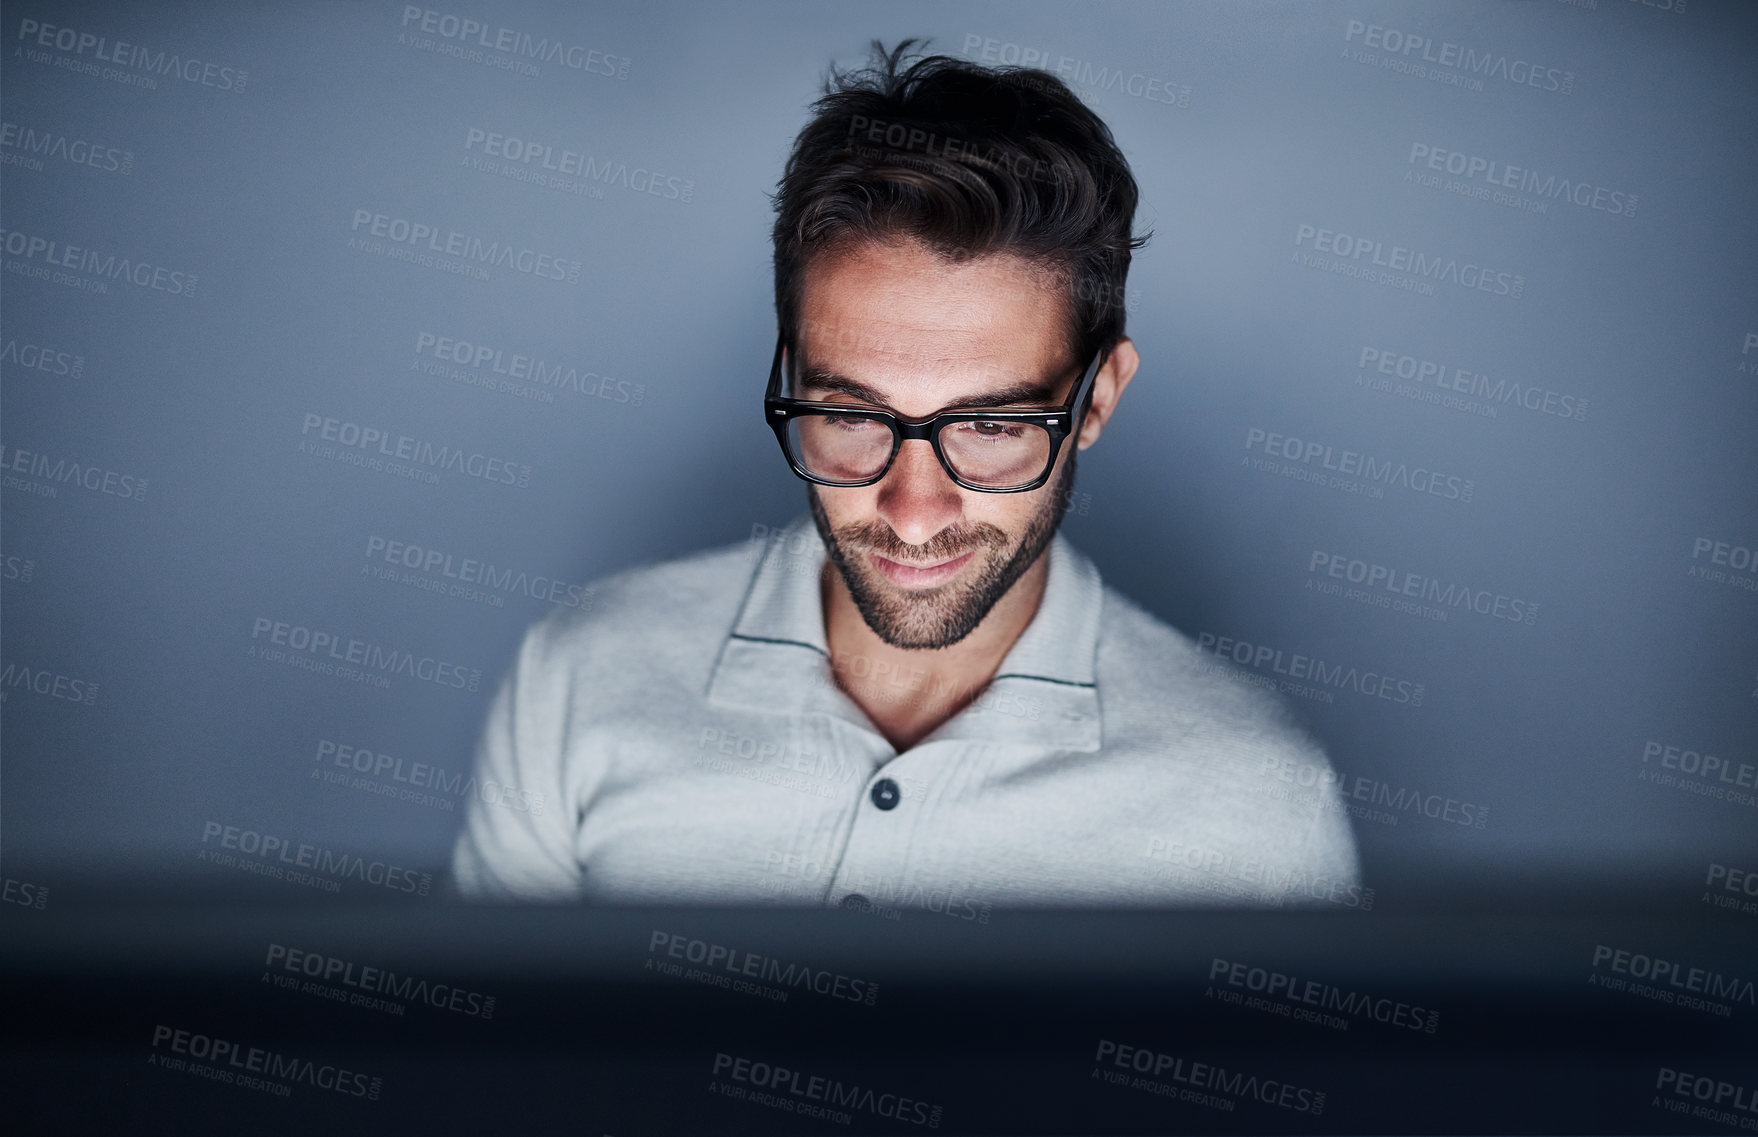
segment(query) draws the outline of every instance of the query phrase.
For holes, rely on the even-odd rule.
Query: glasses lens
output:
[[[885,466],[893,448],[893,433],[884,421],[840,415],[803,414],[792,418],[788,425],[788,442],[793,458],[813,476],[836,482],[857,482],[876,476]]]
[[[974,420],[948,423],[939,435],[941,448],[948,462],[961,478],[970,483],[989,488],[1004,489],[1028,483],[1042,475],[1048,465],[1051,451],[1051,435],[1043,427],[1028,423]]]

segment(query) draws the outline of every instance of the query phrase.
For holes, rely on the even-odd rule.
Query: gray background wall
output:
[[[828,62],[858,63],[869,39],[927,35],[944,52],[1059,69],[1110,124],[1134,167],[1153,241],[1135,262],[1128,308],[1144,365],[1104,443],[1085,455],[1068,532],[1118,588],[1187,632],[1251,643],[1252,675],[1280,683],[1271,649],[1396,678],[1409,702],[1330,685],[1290,697],[1375,814],[1354,821],[1382,907],[1456,881],[1519,875],[1642,875],[1694,904],[1709,863],[1758,869],[1758,447],[1758,227],[1751,204],[1758,158],[1757,13],[1737,3],[1532,0],[1477,4],[737,5],[10,5],[3,21],[3,250],[3,801],[4,875],[66,894],[121,872],[213,879],[195,860],[214,821],[437,872],[463,814],[457,791],[411,801],[325,778],[340,744],[465,774],[485,707],[524,629],[554,602],[491,586],[484,601],[375,576],[392,541],[584,590],[597,576],[784,525],[805,503],[757,412],[773,336],[766,198]],[[327,456],[311,415],[508,463],[514,485],[441,467],[432,482]],[[265,620],[450,664],[438,683],[399,673],[361,682],[266,657]],[[1532,620],[1442,606],[1443,620],[1335,593],[1315,553],[1433,579]],[[404,224],[543,255],[563,280],[441,253],[424,262],[394,257]],[[1442,474],[1443,493],[1309,481],[1347,451]],[[440,338],[543,361],[572,382],[508,392],[491,369],[436,359]],[[485,135],[535,142],[589,167],[558,188],[503,175]],[[1439,365],[1463,393],[1396,377],[1399,356]],[[1702,788],[1667,747],[1723,760]],[[1399,805],[1469,804],[1480,828]],[[531,64],[516,48],[547,39],[575,56]],[[487,25],[471,44],[443,34],[466,19]]]

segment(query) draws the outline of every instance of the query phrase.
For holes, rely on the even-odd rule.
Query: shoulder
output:
[[[1136,775],[1141,799],[1170,821],[1163,828],[1178,839],[1225,852],[1230,864],[1245,865],[1250,859],[1293,866],[1333,881],[1352,881],[1359,871],[1349,826],[1337,795],[1335,770],[1321,743],[1301,724],[1270,677],[1234,667],[1199,647],[1199,642],[1106,587],[1098,672],[1105,751],[1122,759]]]
[[[1104,589],[1098,665],[1108,723],[1114,709],[1128,725],[1181,732],[1198,731],[1264,747],[1316,752],[1317,746],[1301,728],[1272,680],[1231,666],[1216,655],[1202,651],[1196,639],[1160,619],[1108,585]]]
[[[713,656],[733,624],[764,548],[762,543],[743,542],[702,550],[661,562],[622,570],[594,580],[582,592],[579,606],[559,608],[533,624],[526,633],[525,650],[530,663],[621,663],[640,671],[639,659]]]

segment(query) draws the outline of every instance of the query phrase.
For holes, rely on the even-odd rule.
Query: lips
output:
[[[954,557],[934,562],[904,562],[891,559],[875,553],[869,555],[876,568],[892,583],[907,587],[930,587],[940,583],[956,574],[974,555],[974,550]]]

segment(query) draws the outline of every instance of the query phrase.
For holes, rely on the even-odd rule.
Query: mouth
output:
[[[886,578],[894,584],[908,588],[927,588],[940,584],[954,576],[974,555],[974,550],[955,557],[933,562],[900,562],[872,553],[868,554],[871,561]]]

